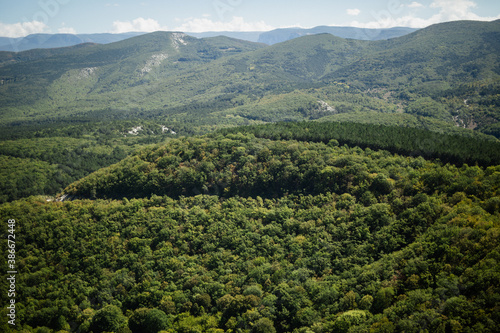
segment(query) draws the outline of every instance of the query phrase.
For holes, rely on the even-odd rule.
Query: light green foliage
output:
[[[56,51],[39,50],[4,54],[6,61],[0,64],[0,97],[3,127],[22,124],[39,125],[77,119],[83,123],[124,119],[161,121],[177,127],[182,134],[201,134],[216,128],[265,122],[318,119],[322,118],[421,127],[434,130],[467,134],[471,131],[460,131],[455,127],[466,128],[498,136],[498,49],[493,42],[499,29],[498,22],[468,22],[462,21],[436,25],[399,38],[383,41],[367,41],[347,40],[327,34],[308,36],[269,46],[222,37],[198,39],[173,33],[157,32],[106,45],[89,45]]]
[[[351,310],[343,313],[338,316],[335,321],[333,325],[333,329],[337,332],[348,332],[349,328],[352,326],[360,325],[367,320],[369,316],[366,311],[358,310]]]
[[[410,102],[407,108],[406,112],[426,117],[437,118],[435,119],[445,120],[449,119],[451,116],[446,109],[442,104],[435,101],[429,97],[423,97],[425,98],[420,98],[414,101]]]
[[[273,323],[270,319],[266,318],[260,318],[253,326],[251,332],[254,333],[274,333],[277,331],[276,330]]]

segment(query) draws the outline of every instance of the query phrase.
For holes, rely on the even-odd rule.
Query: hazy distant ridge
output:
[[[310,29],[296,28],[277,29],[265,32],[240,32],[230,31],[216,32],[186,33],[194,37],[201,38],[220,36],[224,36],[254,42],[264,43],[270,45],[285,41],[302,36],[323,33],[329,33],[338,37],[365,40],[380,40],[403,36],[418,29],[401,27],[385,29],[366,29],[351,27],[339,27],[319,26]],[[128,32],[130,33],[113,34],[109,33],[89,34],[32,34],[25,37],[16,38],[0,37],[0,51],[4,51],[17,52],[40,48],[54,48],[72,46],[84,43],[89,43],[108,44],[144,34],[140,32]]]
[[[130,33],[113,34],[109,33],[89,34],[32,34],[25,37],[16,38],[0,37],[0,51],[7,51],[16,52],[39,48],[54,48],[72,46],[84,43],[90,43],[107,44],[119,41],[140,35],[145,34],[140,32],[128,32]]]
[[[351,39],[366,40],[383,40],[403,36],[419,29],[404,27],[398,27],[383,29],[370,29],[351,27],[318,26],[310,29],[298,28],[291,28],[277,29],[267,32],[262,33],[257,41],[263,43],[271,45],[299,37],[309,35],[324,33],[328,33],[338,37]]]

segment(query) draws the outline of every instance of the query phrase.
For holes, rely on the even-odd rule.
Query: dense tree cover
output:
[[[210,131],[236,123],[246,124],[259,121],[241,117],[253,117],[259,114],[254,110],[252,116],[244,106],[239,107],[239,115],[234,117],[215,112],[213,118],[202,120],[197,115],[218,106],[214,104],[184,106],[172,114],[171,118],[180,117],[174,121],[153,120],[161,117],[161,111],[149,120],[130,119],[115,120],[99,121],[95,118],[85,117],[64,121],[44,122],[31,124],[22,122],[14,126],[2,127],[0,133],[0,154],[4,156],[4,176],[0,184],[3,194],[2,201],[38,194],[53,195],[72,182],[100,168],[116,162],[125,157],[126,153],[146,144],[161,142],[179,135],[171,133],[190,134]],[[402,154],[420,154],[426,157],[438,157],[445,161],[485,165],[493,162],[498,155],[495,143],[435,134],[421,131],[351,124],[283,124],[274,126],[254,127],[232,130],[250,132],[256,135],[271,138],[289,138],[327,142],[334,138],[344,145],[387,149]],[[443,131],[463,136],[468,135],[472,136],[474,132],[449,126],[445,127],[430,118],[418,119],[409,114],[364,112],[360,118],[357,112],[335,114],[339,117],[327,116],[338,111],[328,111],[327,107],[316,101],[321,97],[330,100],[339,98],[347,87],[341,83],[325,88],[308,88],[309,95],[291,91],[281,97],[271,96],[262,98],[262,105],[269,104],[269,109],[263,108],[258,118],[273,120],[320,116],[322,121],[328,118],[344,121],[361,121],[375,117],[380,124],[395,124],[399,126],[422,127],[438,132]],[[375,92],[351,101],[367,107],[380,94]],[[38,162],[37,174],[45,180],[38,182],[25,182],[24,178],[32,178],[30,166]],[[239,104],[235,95],[220,100],[221,103]],[[128,133],[131,129],[141,127],[135,136]],[[492,139],[491,137],[474,135],[478,139]],[[8,170],[16,170],[16,172],[7,174]],[[275,112],[281,103],[280,112]],[[307,102],[307,107],[300,106]]]
[[[340,147],[335,144],[257,139],[250,135],[230,134],[170,140],[166,145],[144,149],[115,166],[98,172],[71,187],[82,190],[87,183],[97,187],[94,196],[102,196],[101,190],[120,189],[123,200],[79,200],[60,202],[45,202],[34,197],[0,205],[1,220],[16,218],[17,261],[19,265],[17,307],[19,321],[25,331],[45,327],[55,331],[176,332],[419,332],[424,330],[438,332],[496,332],[499,324],[500,282],[499,259],[500,167],[455,166],[368,149]],[[164,183],[154,189],[162,192],[140,192],[143,179],[160,180],[165,179],[183,179],[178,183]],[[117,175],[122,187],[111,182]],[[174,186],[183,186],[183,193],[177,193]]]
[[[0,164],[2,167],[0,171],[0,202],[4,202],[18,199],[32,195],[47,194],[56,194],[68,184],[75,180],[70,178],[68,174],[63,171],[56,165],[27,158],[17,158],[8,156],[0,155]]]
[[[55,195],[71,183],[101,168],[120,161],[132,151],[141,146],[153,143],[161,142],[174,135],[171,128],[153,122],[123,121],[97,123],[67,124],[61,123],[32,126],[19,126],[0,129],[0,162],[2,166],[0,173],[0,202],[13,200],[32,195]],[[135,127],[141,129],[133,134],[128,133]]]
[[[140,151],[128,157],[119,163],[100,170],[74,183],[64,190],[67,194],[79,197],[99,198],[147,197],[153,194],[175,196],[200,194],[216,194],[225,197],[238,196],[250,196],[275,197],[290,193],[315,194],[332,191],[340,194],[361,189],[380,191],[378,181],[382,175],[378,175],[377,165],[387,163],[388,152],[356,149],[351,149],[346,146],[338,147],[338,141],[334,139],[329,140],[328,145],[321,143],[290,141],[281,142],[257,139],[251,134],[235,133],[223,137],[219,133],[203,137],[184,138],[170,140],[167,145],[154,146]],[[407,182],[414,177],[408,170],[402,169],[385,175],[387,179],[384,184],[389,192],[392,187],[393,177]],[[411,164],[406,157],[399,157],[401,165]],[[439,179],[452,181],[452,177],[436,176],[431,178]],[[459,168],[450,166],[452,174],[460,173]],[[293,136],[291,132],[281,131],[283,136]],[[365,165],[362,169],[357,168],[359,163]]]
[[[465,163],[485,165],[500,164],[500,143],[493,138],[487,141],[488,137],[469,137],[441,134],[416,128],[411,128],[353,123],[323,122],[319,123],[301,122],[289,122],[283,123],[223,129],[221,133],[236,133],[240,132],[251,133],[258,137],[273,139],[293,139],[303,141],[311,141],[327,143],[331,140],[335,140],[339,143],[352,146],[369,147],[373,149],[384,149],[392,152],[405,155],[418,155],[428,158],[439,158],[444,161],[459,164]]]
[[[491,22],[452,22],[435,25],[406,36],[386,41],[360,41],[343,39],[326,34],[309,36],[266,47],[260,44],[226,38],[198,39],[173,33],[154,33],[107,45],[92,45],[60,51],[32,51],[8,57],[13,60],[0,66],[0,101],[2,114],[0,125],[10,125],[22,122],[61,121],[77,118],[96,122],[123,119],[165,121],[179,129],[178,133],[193,135],[205,133],[219,127],[245,125],[266,122],[316,119],[330,116],[333,112],[324,112],[321,101],[328,102],[335,114],[355,113],[365,122],[371,122],[374,116],[360,112],[404,113],[441,122],[445,132],[451,125],[499,136],[498,125],[500,120],[498,112],[499,62],[497,45],[492,43],[500,28],[499,21]],[[412,122],[415,118],[405,118],[405,122]]]
[[[55,195],[69,184],[105,166],[118,162],[126,156],[127,147],[98,144],[92,140],[86,140],[56,137],[40,139],[28,139],[0,142],[0,162],[2,166],[0,173],[0,202],[13,200],[32,195]]]

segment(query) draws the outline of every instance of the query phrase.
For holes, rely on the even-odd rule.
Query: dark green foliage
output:
[[[104,137],[104,135],[97,139],[80,134],[75,137],[63,137],[57,136],[7,140],[0,142],[0,162],[3,166],[0,176],[0,202],[4,202],[34,195],[55,195],[72,182],[83,177],[96,170],[117,162],[126,156],[126,151],[130,150],[124,138],[120,138],[116,135]]]
[[[73,184],[64,191],[68,194],[79,197],[96,198],[148,197],[153,194],[177,197],[182,195],[215,194],[222,197],[245,196],[278,197],[288,193],[305,194],[317,194],[329,191],[341,194],[348,192],[359,195],[358,200],[369,206],[377,203],[377,197],[391,194],[397,187],[395,180],[376,167],[377,163],[385,163],[382,157],[373,160],[374,156],[383,156],[388,153],[370,151],[357,154],[345,147],[331,147],[329,138],[336,132],[324,130],[332,127],[356,136],[356,127],[367,128],[367,137],[371,126],[356,124],[317,124],[303,123],[242,129],[262,136],[298,138],[305,141],[309,138],[326,141],[330,144],[293,141],[286,143],[256,139],[253,135],[229,134],[225,136],[213,135],[202,138],[192,138],[171,140],[168,145],[149,148],[125,159],[120,163],[101,170]],[[424,189],[434,188],[455,190],[467,185],[459,183],[453,186],[453,172],[439,168],[418,176]],[[494,142],[481,142],[467,139],[476,146],[490,147],[488,158],[499,145]],[[378,225],[383,222],[385,208],[374,205],[372,209]],[[416,175],[405,170],[391,171],[398,179]],[[423,166],[418,159],[410,161],[402,157],[402,163],[416,167]],[[346,209],[355,202],[346,197],[338,205]],[[468,187],[470,192],[480,194],[481,190]],[[385,133],[376,126],[372,133]],[[351,192],[353,188],[359,188],[359,193]],[[398,138],[389,132],[388,138]],[[386,144],[398,144],[387,139]],[[493,200],[487,206],[495,207]],[[451,154],[447,155],[439,157],[443,160]],[[363,167],[358,164],[364,160]],[[382,145],[380,140],[377,146]]]
[[[497,315],[500,274],[498,270],[499,197],[500,167],[457,166],[410,157],[395,156],[387,152],[310,142],[265,140],[242,134],[216,135],[169,140],[167,144],[143,149],[115,166],[101,170],[71,186],[77,195],[89,185],[99,197],[103,191],[123,200],[78,200],[62,202],[47,202],[32,198],[3,204],[0,208],[2,220],[14,217],[18,220],[16,257],[23,272],[19,277],[19,315],[24,326],[87,331],[119,330],[126,331],[217,332],[221,329],[247,332],[374,331],[467,330],[473,332],[495,332],[500,319]],[[172,198],[149,193],[147,198],[131,199],[146,194],[144,186],[157,186],[155,191],[165,188],[152,180],[170,179]],[[196,193],[191,186],[199,186],[210,195]]]
[[[162,311],[158,309],[153,309],[142,308],[135,310],[128,322],[129,327],[133,333],[155,333],[166,329],[168,324],[168,318],[166,314]]]
[[[270,319],[266,318],[260,318],[253,326],[251,332],[254,333],[274,333],[277,331],[276,330],[273,323]]]
[[[46,162],[29,159],[23,159],[4,156],[0,156],[0,162],[3,167],[0,172],[0,202],[5,202],[33,195],[44,194],[55,194],[72,181],[72,180],[65,172],[61,172],[56,165],[52,165]]]
[[[392,287],[388,287],[386,288],[382,288],[378,290],[374,297],[374,300],[372,308],[375,314],[376,313],[382,313],[384,309],[388,308],[392,303],[394,301],[395,293],[394,289]]]
[[[445,162],[451,162],[459,165],[465,163],[471,164],[490,165],[500,164],[500,144],[495,140],[485,140],[481,138],[472,138],[441,134],[414,128],[409,128],[351,123],[321,122],[323,123],[298,122],[300,123],[281,123],[226,129],[221,133],[251,133],[258,137],[277,140],[281,139],[290,140],[311,141],[329,143],[332,139],[341,144],[352,146],[368,147],[372,149],[384,149],[398,154],[414,156],[418,155],[428,158],[438,158]]]
[[[112,305],[108,305],[101,309],[102,310],[97,311],[92,320],[91,326],[91,330],[96,333],[105,332],[115,332],[126,325],[126,318],[118,307]]]

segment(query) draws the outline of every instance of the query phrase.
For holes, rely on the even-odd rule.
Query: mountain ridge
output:
[[[257,41],[271,45],[299,37],[308,35],[324,33],[328,33],[338,37],[351,39],[364,40],[383,40],[402,36],[413,32],[420,29],[404,27],[398,27],[375,29],[351,27],[329,26],[319,26],[311,28],[285,28],[277,29],[262,33]]]
[[[264,43],[269,45],[284,41],[292,38],[292,36],[283,39],[281,30],[293,30],[295,34],[293,38],[310,34],[325,33],[331,33],[340,37],[347,38],[356,38],[369,40],[384,39],[400,36],[415,31],[416,29],[400,27],[384,29],[365,29],[353,27],[339,27],[319,26],[310,29],[298,28],[277,29],[263,32],[259,31],[242,32],[236,31],[212,31],[196,33],[197,32],[183,32],[189,35],[198,38],[215,37],[222,36],[254,42]],[[71,46],[84,43],[88,43],[107,44],[142,35],[147,34],[147,32],[129,32],[120,34],[108,33],[82,34],[46,34],[40,33],[16,38],[0,37],[0,51],[18,52],[42,48],[55,48]]]
[[[265,121],[314,119],[332,114],[318,112],[322,109],[319,100],[326,101],[336,113],[357,111],[404,112],[432,118],[453,124],[459,120],[472,117],[482,130],[500,120],[495,105],[494,89],[500,76],[497,38],[500,33],[499,22],[460,21],[435,25],[398,38],[376,41],[346,39],[327,34],[308,35],[270,46],[225,37],[197,38],[178,32],[156,32],[105,45],[90,44],[67,49],[30,51],[18,53],[0,53],[0,59],[8,59],[0,69],[0,97],[3,102],[3,122],[18,118],[20,113],[35,121],[44,115],[73,116],[91,113],[103,117],[120,114],[120,117],[175,117],[180,125],[182,117],[192,117],[198,111],[198,121],[208,121],[215,126],[221,122],[221,114],[234,125]],[[458,86],[476,82],[492,86],[485,102],[472,87],[464,98],[478,103],[465,105],[454,97],[443,103],[438,94],[450,94]],[[84,71],[88,80],[73,80]],[[15,99],[30,90],[25,99]],[[29,60],[37,54],[41,56],[35,61]],[[488,133],[497,133],[496,129],[490,128]]]
[[[125,33],[116,34],[108,33],[84,34],[33,34],[23,37],[14,38],[0,37],[0,51],[18,52],[32,49],[47,48],[55,48],[71,46],[84,43],[91,43],[106,44],[137,36],[146,33],[136,32],[129,32]]]

